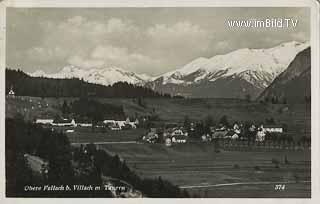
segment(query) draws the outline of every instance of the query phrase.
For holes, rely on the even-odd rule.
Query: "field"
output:
[[[219,153],[215,152],[212,144],[194,144],[180,145],[170,148],[157,144],[108,144],[98,145],[98,147],[114,154],[118,154],[134,170],[143,177],[156,178],[160,176],[187,190],[192,194],[197,194],[203,197],[310,197],[311,191],[311,166],[310,151],[292,151],[270,152],[249,152],[223,151]],[[272,163],[272,159],[280,161],[279,169]],[[275,185],[285,185],[284,189],[275,191]],[[284,164],[285,157],[287,157],[289,164]]]
[[[82,131],[78,129],[80,128],[76,128],[74,133],[66,133],[71,143],[94,143],[115,142],[134,142],[136,141],[144,135],[145,135],[146,131],[147,130],[141,129],[134,129],[130,130],[114,131],[108,130],[104,132],[100,132]]]

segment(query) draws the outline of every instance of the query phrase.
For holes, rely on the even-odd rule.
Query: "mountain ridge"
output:
[[[158,92],[189,97],[213,97],[218,98],[223,96],[229,98],[238,97],[242,98],[249,94],[253,97],[257,97],[264,89],[268,87],[275,78],[286,69],[299,52],[310,46],[310,42],[299,42],[293,41],[280,44],[277,46],[265,49],[242,48],[223,55],[216,55],[210,58],[202,57],[197,58],[179,68],[160,75],[155,77],[152,77],[145,74],[139,74],[127,71],[121,68],[113,66],[104,68],[83,69],[72,65],[65,66],[59,72],[52,74],[47,74],[41,70],[33,73],[29,73],[30,76],[40,76],[50,78],[78,78],[90,83],[106,85],[111,85],[120,81],[136,85],[145,86]],[[235,79],[239,79],[237,85]],[[228,84],[234,85],[228,88]],[[203,91],[200,86],[203,86]]]

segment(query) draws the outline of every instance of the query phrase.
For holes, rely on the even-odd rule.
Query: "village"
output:
[[[150,118],[146,117],[125,117],[125,120],[110,118],[99,121],[94,121],[88,118],[79,117],[75,118],[59,116],[53,118],[37,118],[32,122],[44,126],[62,130],[66,133],[76,135],[79,128],[91,131],[94,129],[98,132],[102,130],[118,131],[122,131],[139,129],[143,129],[144,134],[137,133],[136,138],[139,142],[146,143],[161,143],[168,147],[179,144],[184,144],[190,142],[202,142],[207,143],[219,140],[242,141],[249,141],[259,143],[263,143],[267,140],[276,140],[286,135],[286,129],[283,124],[279,125],[272,121],[265,124],[261,123],[257,124],[251,123],[242,123],[236,122],[229,124],[229,121],[221,121],[216,125],[210,125],[206,127],[201,123],[193,121],[186,121],[178,123],[165,123],[161,125],[156,125],[150,121]],[[19,100],[24,100],[15,97],[15,93],[11,87],[7,97]],[[48,106],[48,104],[42,104],[38,101],[38,107],[31,106],[31,109],[42,108],[41,106]],[[223,120],[227,120],[226,116],[222,116]],[[30,98],[28,102],[33,101]],[[107,133],[104,137],[108,137]]]
[[[76,128],[78,127],[90,129],[95,128],[102,128],[113,131],[123,131],[132,129],[143,128],[145,129],[146,134],[139,136],[139,140],[145,143],[162,143],[169,147],[175,144],[183,144],[189,142],[199,141],[204,142],[211,142],[214,140],[225,140],[244,141],[251,140],[255,142],[265,142],[267,135],[277,135],[278,138],[284,133],[284,129],[282,125],[266,125],[262,124],[258,125],[251,124],[250,126],[245,128],[243,124],[235,123],[233,125],[229,126],[220,123],[218,126],[210,126],[209,131],[201,133],[201,131],[197,130],[198,126],[191,121],[188,128],[184,127],[183,124],[168,124],[163,127],[153,127],[147,128],[140,125],[141,124],[138,118],[137,118],[132,121],[127,116],[126,120],[118,120],[108,119],[94,123],[87,120],[78,120],[66,118],[48,119],[36,119],[34,123],[49,127],[60,127],[64,128],[65,133],[75,133]],[[147,120],[146,118],[142,118],[143,122]]]

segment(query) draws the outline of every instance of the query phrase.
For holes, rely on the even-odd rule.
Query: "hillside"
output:
[[[259,96],[258,100],[267,100],[272,98],[276,98],[281,101],[293,102],[298,103],[302,103],[309,99],[311,95],[311,48],[309,47],[298,54],[292,62],[285,71],[280,74],[271,84],[268,88],[265,89],[263,93]]]
[[[16,95],[23,96],[48,97],[73,97],[90,96],[107,98],[114,97],[169,97],[169,95],[163,95],[156,92],[148,88],[143,87],[130,84],[126,82],[118,82],[112,85],[107,86],[96,84],[86,82],[77,78],[56,79],[40,77],[32,77],[21,71],[6,69],[6,92],[7,94],[12,87]]]

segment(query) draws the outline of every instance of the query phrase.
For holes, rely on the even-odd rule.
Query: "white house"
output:
[[[115,120],[104,120],[103,123],[109,125],[110,124],[114,124],[115,122]]]
[[[236,122],[233,127],[233,129],[236,134],[240,134],[241,133],[240,126],[240,124],[239,126]]]
[[[169,147],[173,144],[172,143],[170,138],[166,138],[165,140],[165,144],[168,148]]]
[[[110,126],[110,129],[115,131],[120,130],[121,130],[121,127],[116,123],[114,123],[114,124]]]
[[[265,139],[266,134],[266,130],[264,128],[262,124],[257,130],[256,137],[256,141],[261,142],[263,142]]]
[[[81,123],[77,123],[77,126],[82,127],[92,127],[92,123],[87,122],[83,122]]]
[[[36,119],[35,123],[37,124],[41,124],[52,125],[54,121],[54,119]]]
[[[172,139],[172,143],[186,143],[186,141],[187,141],[185,136],[183,135],[175,135],[177,136],[173,136]]]
[[[61,127],[74,126],[75,128],[76,124],[76,123],[74,119],[67,119],[66,118],[62,119],[54,120],[52,125]]]
[[[9,91],[7,96],[10,97],[15,97],[15,93],[12,88],[12,86]]]
[[[265,131],[271,133],[283,133],[283,127],[280,125],[266,125],[262,127],[262,129],[263,127]]]
[[[185,133],[180,129],[176,129],[172,131],[171,136],[171,137],[180,136],[188,136],[188,134],[186,131]]]

